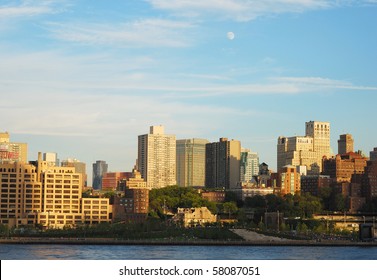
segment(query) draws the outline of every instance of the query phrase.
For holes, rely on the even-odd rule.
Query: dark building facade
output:
[[[369,202],[372,198],[377,197],[377,161],[368,161],[366,168],[365,166],[364,179],[362,183],[363,185],[363,193],[367,200]]]
[[[106,161],[99,160],[95,162],[97,163],[93,163],[93,174],[92,172],[93,178],[93,183],[92,185],[93,189],[97,190],[101,190],[102,188],[102,182],[103,174],[108,172],[108,165],[106,162]]]
[[[312,194],[314,196],[318,196],[320,192],[321,188],[327,187],[331,187],[330,186],[332,180],[330,176],[318,175],[311,175],[307,176],[302,176],[301,179],[301,192],[304,192]]]
[[[221,188],[228,189],[235,188],[240,181],[240,168],[241,146],[240,142],[236,140],[230,140],[229,142],[227,138],[220,138],[219,142],[210,143],[206,144],[206,167],[205,186],[211,188]]]

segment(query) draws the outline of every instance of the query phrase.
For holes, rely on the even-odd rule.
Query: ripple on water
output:
[[[221,260],[249,260],[253,259],[258,260],[377,260],[377,247],[295,247],[251,246],[146,246],[124,245],[40,245],[2,244],[0,247],[0,259],[5,260],[36,260],[40,259],[51,260],[119,260],[123,259],[132,260]]]

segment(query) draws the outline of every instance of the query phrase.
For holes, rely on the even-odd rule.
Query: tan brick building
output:
[[[181,223],[185,227],[190,227],[200,225],[204,225],[207,223],[215,223],[217,220],[217,215],[212,214],[208,209],[207,207],[202,207],[198,208],[179,208],[177,209],[177,213],[173,218],[174,221]]]
[[[60,167],[52,166],[42,159],[41,153],[39,153],[38,160],[29,164],[20,162],[8,163],[1,163],[0,167],[1,187],[0,191],[1,203],[0,210],[1,214],[0,223],[13,227],[13,226],[34,225],[39,224],[44,227],[61,228],[65,226],[75,226],[85,222],[85,215],[87,215],[89,224],[104,222],[110,222],[111,214],[111,210],[108,199],[89,198],[84,200],[82,197],[82,178],[80,173],[76,173],[74,167]],[[101,206],[97,211],[96,207],[91,206],[97,204],[106,207],[106,213],[101,211]],[[84,209],[90,212],[83,212],[83,205],[89,205],[89,203],[84,201],[90,201],[90,209]]]
[[[322,160],[323,156],[330,157],[330,123],[326,122],[310,121],[306,123],[305,136],[284,137],[282,136],[278,137],[277,152],[277,167],[278,171],[286,165],[300,166],[306,166],[309,174],[319,174],[322,170]]]

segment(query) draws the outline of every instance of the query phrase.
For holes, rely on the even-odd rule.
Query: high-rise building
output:
[[[340,137],[338,141],[338,154],[342,155],[350,152],[354,152],[354,141],[351,134],[342,134],[344,135],[340,135]]]
[[[93,186],[92,184],[93,189],[97,190],[101,190],[102,188],[102,182],[103,174],[107,172],[108,170],[108,165],[106,162],[106,161],[99,160],[95,162],[97,163],[93,163]]]
[[[373,151],[370,152],[370,160],[372,161],[376,161],[377,159],[377,147],[375,147]]]
[[[250,149],[241,148],[240,170],[240,181],[243,182],[248,182],[252,180],[253,176],[257,176],[259,173],[259,159],[258,154],[250,151]]]
[[[318,155],[320,159],[324,156],[330,155],[330,123],[328,122],[308,121],[310,122],[306,122],[306,136],[314,138],[313,139],[313,144],[314,150]]]
[[[307,166],[308,174],[319,174],[322,169],[322,158],[325,156],[330,158],[330,124],[326,122],[311,121],[306,123],[306,135],[304,136],[285,137],[281,136],[278,138],[277,151],[277,165],[278,171],[286,165],[301,166]]]
[[[27,158],[28,148],[26,143],[18,143],[10,142],[10,137],[8,132],[0,132],[0,163],[15,162],[22,162],[26,163],[28,160]]]
[[[176,163],[177,169],[176,173],[177,177],[177,184],[182,187],[193,186],[205,186],[205,157],[206,145],[209,141],[205,139],[199,139],[195,138],[193,139],[184,139],[176,141]]]
[[[155,188],[160,188],[172,185],[176,185],[176,135],[164,135],[164,126],[150,126],[150,134],[140,135],[138,137],[138,154],[137,167],[141,174],[148,184],[151,184]]]
[[[226,138],[220,138],[219,142],[210,143],[206,144],[206,177],[205,186],[215,188],[222,188],[229,189],[236,188],[240,181],[240,167],[241,149],[241,145],[240,141],[236,140],[229,140]]]

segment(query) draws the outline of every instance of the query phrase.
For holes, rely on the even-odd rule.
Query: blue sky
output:
[[[314,120],[331,122],[332,147],[336,153],[339,134],[353,133],[356,148],[368,154],[377,144],[377,136],[375,111],[377,99],[377,0],[357,0],[333,1],[321,0],[208,0],[204,1],[182,0],[129,0],[125,1],[43,0],[8,1],[0,0],[0,130],[10,132],[12,140],[29,143],[29,160],[35,159],[38,151],[57,152],[60,158],[74,157],[88,164],[88,172],[95,160],[107,160],[111,171],[127,171],[131,169],[137,156],[137,135],[148,133],[150,125],[164,125],[167,134],[175,134],[179,139],[196,137],[216,141],[221,137],[240,140],[243,146],[259,153],[260,160],[276,168],[276,144],[278,136],[304,135],[305,121]],[[226,35],[231,31],[236,36],[231,41]]]

